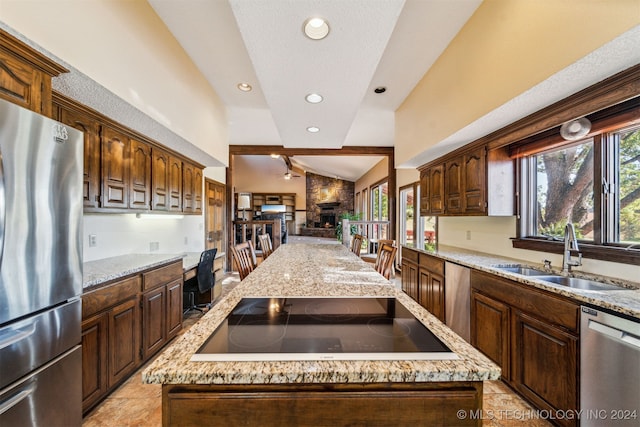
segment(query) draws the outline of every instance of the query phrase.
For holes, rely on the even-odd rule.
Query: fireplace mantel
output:
[[[341,202],[324,202],[322,203],[317,203],[316,205],[322,209],[324,210],[327,209],[333,209],[338,207],[339,205],[340,207]]]

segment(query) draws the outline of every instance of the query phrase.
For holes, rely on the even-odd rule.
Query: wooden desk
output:
[[[218,252],[214,260],[214,267],[215,283],[213,288],[209,292],[201,293],[203,294],[196,293],[195,298],[195,302],[197,305],[202,304],[209,304],[221,295],[221,284],[224,274],[224,261],[226,254],[223,252]],[[183,281],[186,281],[195,277],[197,273],[197,269],[201,253],[199,252],[189,252],[191,253],[186,253],[183,259]]]

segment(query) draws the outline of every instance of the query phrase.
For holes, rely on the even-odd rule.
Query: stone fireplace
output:
[[[317,235],[323,237],[331,237],[335,236],[335,228],[341,217],[344,213],[353,213],[354,209],[354,198],[355,184],[349,181],[332,178],[307,172],[306,177],[306,192],[307,216],[306,229],[302,232],[310,235]],[[311,232],[315,228],[319,233]]]

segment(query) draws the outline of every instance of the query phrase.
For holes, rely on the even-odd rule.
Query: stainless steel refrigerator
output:
[[[83,133],[60,123],[0,99],[0,426],[79,426],[82,422],[81,304],[82,280],[82,242],[81,238],[83,179]]]

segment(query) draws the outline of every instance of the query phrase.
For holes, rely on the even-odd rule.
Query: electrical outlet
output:
[[[150,252],[154,252],[159,250],[159,242],[150,242]]]
[[[466,240],[471,240],[471,232],[472,231],[468,230],[466,232]]]
[[[97,245],[97,237],[95,234],[91,234],[87,237],[89,237],[89,247],[96,247]]]
[[[188,245],[188,238],[186,235],[184,238],[184,245]]]

